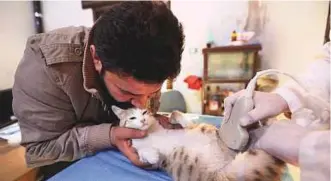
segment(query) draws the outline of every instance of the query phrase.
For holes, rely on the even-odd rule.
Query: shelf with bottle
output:
[[[224,107],[223,103],[225,98],[242,89],[245,87],[245,83],[207,83],[209,84],[205,84],[203,98],[203,114],[213,115],[218,116],[222,116],[224,111]]]

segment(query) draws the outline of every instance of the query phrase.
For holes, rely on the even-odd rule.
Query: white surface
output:
[[[20,144],[21,140],[21,132],[18,123],[15,123],[0,129],[0,138],[7,140],[8,144],[12,145],[16,145]]]

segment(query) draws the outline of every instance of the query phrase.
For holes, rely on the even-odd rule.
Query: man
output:
[[[55,30],[47,33],[34,35],[28,39],[23,57],[17,68],[13,90],[13,108],[15,115],[18,119],[22,134],[22,145],[26,147],[26,161],[29,166],[38,166],[47,165],[62,161],[73,161],[93,154],[104,149],[117,148],[131,160],[134,164],[139,165],[138,157],[127,141],[132,138],[143,138],[147,133],[131,129],[116,127],[117,118],[111,110],[111,105],[116,105],[123,108],[136,107],[143,108],[148,107],[154,114],[158,108],[158,100],[162,83],[168,78],[175,78],[180,71],[180,63],[184,38],[182,27],[176,18],[163,2],[132,2],[128,1],[115,5],[98,20],[91,29],[83,27],[68,27]]]
[[[309,66],[308,70],[299,77],[305,84],[306,88],[313,97],[295,83],[291,82],[279,88],[273,93],[255,92],[254,98],[255,108],[246,115],[241,118],[240,122],[242,126],[248,126],[262,119],[275,116],[287,110],[292,112],[292,120],[288,121],[279,121],[272,124],[270,126],[264,127],[251,131],[250,136],[252,140],[250,147],[264,150],[270,154],[286,162],[300,167],[301,181],[309,181],[313,180],[324,181],[330,181],[330,41],[324,45],[322,57],[315,61]],[[243,92],[241,91],[225,99],[225,119],[227,119],[234,103]]]

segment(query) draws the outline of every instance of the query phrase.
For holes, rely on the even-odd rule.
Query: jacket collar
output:
[[[95,69],[91,53],[90,52],[90,46],[92,43],[93,38],[93,34],[95,27],[95,25],[99,22],[100,18],[99,18],[92,27],[89,32],[85,40],[85,46],[84,53],[82,70],[83,76],[83,85],[85,90],[95,96],[99,97],[98,88],[99,88],[97,83],[96,80],[97,76],[99,76],[96,70]]]

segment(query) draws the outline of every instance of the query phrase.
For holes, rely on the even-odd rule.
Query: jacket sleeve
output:
[[[75,112],[70,100],[71,99],[63,88],[59,84],[59,78],[50,69],[45,63],[45,59],[38,46],[35,38],[29,38],[23,57],[17,68],[15,75],[15,79],[13,89],[13,110],[15,115],[18,119],[22,137],[21,143],[26,149],[26,159],[27,165],[31,167],[51,164],[60,161],[72,161],[94,153],[99,150],[111,147],[109,133],[111,124],[89,125],[81,125],[77,124],[77,120]]]
[[[300,143],[299,155],[300,177],[300,181],[310,181],[314,180],[323,181],[330,181],[330,130],[326,131],[318,131],[312,132],[305,136]]]
[[[320,57],[316,60],[312,62],[305,72],[297,76],[297,77],[305,86],[308,91],[312,94],[321,98],[321,99],[328,100],[330,99],[330,41],[324,45],[323,50]],[[281,87],[275,90],[275,92],[282,96],[287,102],[290,110],[293,113],[301,108],[306,106],[307,100],[306,95],[307,97],[307,93],[295,82],[291,80]]]

